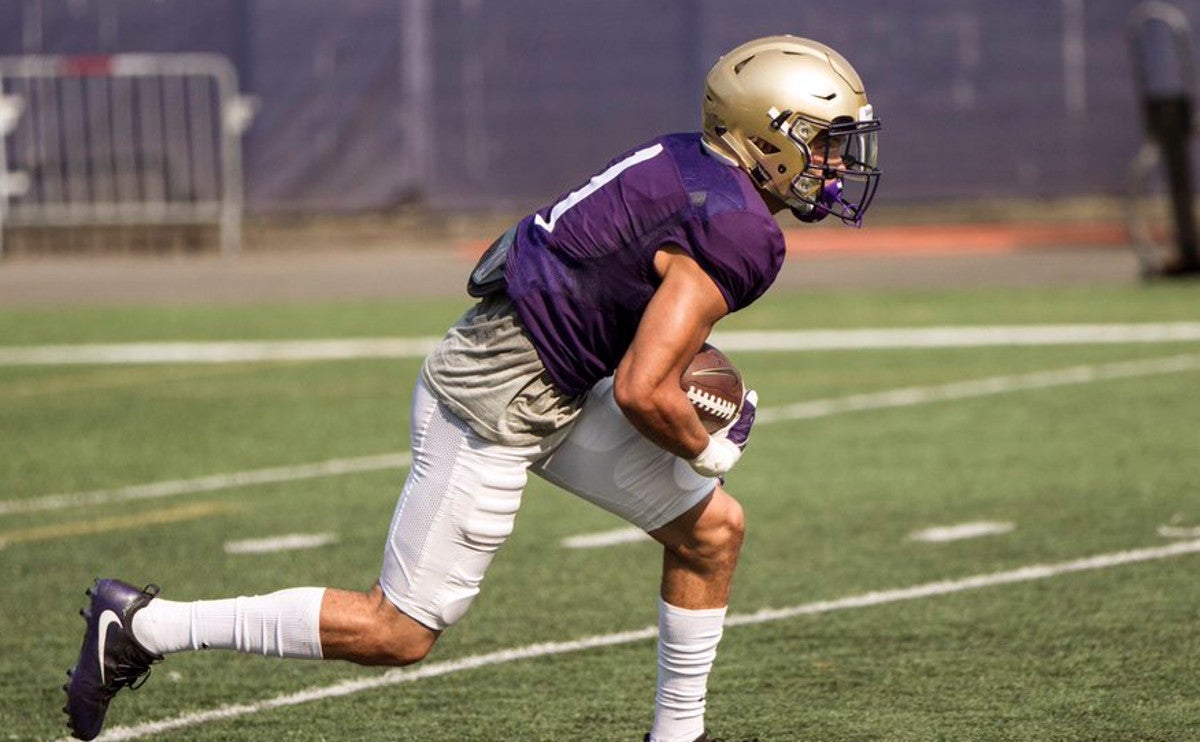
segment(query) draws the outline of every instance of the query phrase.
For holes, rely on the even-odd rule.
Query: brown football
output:
[[[731,423],[740,410],[744,389],[740,373],[727,356],[713,346],[706,343],[695,356],[681,376],[680,383],[708,432],[712,433]]]

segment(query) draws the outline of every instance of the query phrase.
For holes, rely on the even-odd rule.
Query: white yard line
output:
[[[563,547],[575,549],[597,548],[626,543],[648,541],[652,540],[650,536],[640,529],[633,527],[625,527],[606,531],[568,537],[560,541]]]
[[[992,535],[1000,535],[1012,532],[1015,528],[1015,524],[1008,522],[974,522],[954,525],[927,528],[910,534],[910,540],[934,543],[940,543],[975,538]]]
[[[933,386],[905,388],[802,403],[760,410],[756,422],[769,423],[790,420],[814,419],[844,413],[924,404],[1103,381],[1200,370],[1200,355],[1183,355],[1162,358],[1073,367],[1064,369],[1008,376],[999,376]]]
[[[228,554],[263,554],[316,548],[338,542],[338,534],[330,533],[320,533],[318,534],[292,534],[267,538],[242,540],[226,542],[224,546],[224,552]]]
[[[115,488],[65,494],[49,495],[31,499],[0,501],[0,515],[51,510],[173,496],[230,489],[255,485],[288,482],[306,479],[391,469],[403,469],[411,464],[411,455],[407,452],[333,460],[287,467],[277,467],[213,475],[193,479],[173,480]]]
[[[1183,355],[1163,358],[1085,366],[1010,376],[1002,376],[923,387],[914,387],[814,401],[758,410],[757,424],[825,417],[843,413],[908,406],[1045,388],[1199,370],[1200,355]],[[278,467],[77,493],[50,495],[36,498],[0,501],[0,515],[172,496],[269,483],[279,483],[328,476],[407,467],[412,459],[408,452],[335,460],[289,467]]]
[[[1161,525],[1156,531],[1158,535],[1164,538],[1182,539],[1195,538],[1200,538],[1200,527],[1184,527],[1165,525]]]
[[[927,528],[910,534],[909,540],[936,543],[954,541],[1008,533],[1015,529],[1015,524],[996,522],[977,522]],[[646,533],[634,526],[572,536],[562,539],[561,544],[564,548],[579,549],[600,548],[631,543],[653,541]],[[1200,529],[1192,529],[1191,538],[1200,537]],[[1159,535],[1167,536],[1165,526],[1159,529]]]
[[[710,340],[724,351],[779,352],[905,348],[946,348],[959,347],[1200,342],[1200,322],[1165,323],[923,327],[919,328],[876,328],[831,330],[715,332]],[[441,339],[437,337],[415,338],[363,338],[274,341],[174,342],[0,347],[0,366],[86,364],[224,363],[239,362],[340,360],[366,358],[423,358]]]
[[[232,705],[127,727],[114,727],[101,736],[100,740],[129,740],[280,708],[329,699],[479,668],[654,639],[657,634],[656,626],[638,630],[591,636],[575,640],[540,643],[447,661],[424,664],[414,668],[393,670],[379,676],[346,681],[329,686],[317,687],[253,703]],[[735,614],[727,617],[725,627],[747,626],[838,611],[866,608],[993,587],[1041,580],[1074,573],[1107,569],[1124,565],[1156,561],[1200,553],[1200,539],[1157,547],[1106,554],[1053,564],[1032,565],[1012,570],[922,584],[906,588],[878,591],[827,601],[822,601],[781,608],[765,608],[750,614]]]

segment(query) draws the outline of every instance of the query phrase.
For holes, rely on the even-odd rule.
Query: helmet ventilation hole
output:
[[[781,150],[770,142],[758,137],[753,137],[748,140],[764,155],[769,155],[777,153]]]

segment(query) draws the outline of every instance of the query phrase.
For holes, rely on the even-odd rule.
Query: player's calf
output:
[[[419,662],[427,656],[441,633],[419,623],[396,608],[377,585],[368,593],[328,589],[322,605],[320,637],[324,656],[330,659],[341,659],[365,665],[382,666],[402,666]]]

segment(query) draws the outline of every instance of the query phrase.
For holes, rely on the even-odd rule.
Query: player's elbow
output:
[[[613,392],[614,400],[626,417],[632,420],[644,420],[655,416],[659,407],[656,397],[656,390],[654,386],[639,380],[636,376],[628,374],[617,374],[614,380]]]

